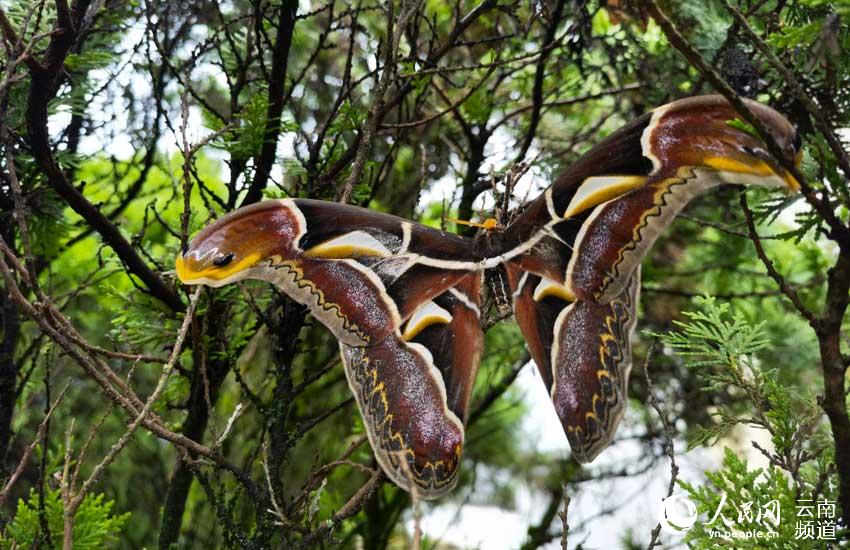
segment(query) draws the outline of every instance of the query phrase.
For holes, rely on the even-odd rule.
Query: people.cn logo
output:
[[[696,522],[698,514],[696,505],[690,500],[683,495],[677,494],[663,499],[660,506],[658,520],[663,529],[669,533],[678,534],[683,534],[690,530]]]

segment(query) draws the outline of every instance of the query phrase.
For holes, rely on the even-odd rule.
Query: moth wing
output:
[[[552,289],[553,283],[540,276],[509,267],[509,278],[513,291],[515,315],[552,400],[569,442],[574,456],[579,462],[590,462],[610,444],[626,406],[628,377],[631,367],[631,337],[635,325],[640,283],[639,267],[621,294],[606,304],[576,300],[571,302],[561,290]]]
[[[723,182],[691,168],[680,168],[675,174],[655,175],[645,184],[597,206],[583,223],[576,238],[567,270],[567,285],[573,294],[584,300],[606,303],[621,294],[643,259],[661,234],[692,199]]]
[[[283,275],[276,283],[290,296],[310,306],[312,313],[338,337],[347,379],[363,418],[367,435],[379,464],[393,482],[425,499],[437,498],[454,488],[463,448],[464,428],[472,388],[480,358],[483,338],[478,311],[481,277],[471,240],[385,214],[341,204],[297,199],[293,201],[305,226],[291,257],[277,264]]]
[[[340,345],[347,378],[364,420],[367,434],[379,464],[394,483],[424,499],[438,498],[455,487],[463,447],[465,422],[472,388],[479,363],[483,339],[478,310],[478,299],[481,275],[473,274],[431,301],[421,305],[407,321],[403,328],[374,345],[358,346]]]
[[[298,240],[296,247],[296,262],[335,262],[344,261],[358,264],[380,281],[386,301],[391,302],[398,314],[394,328],[409,317],[419,306],[442,294],[478,269],[479,256],[475,255],[472,240],[394,216],[354,206],[323,201],[297,199],[293,201],[304,221],[305,230]],[[325,287],[333,286],[346,294],[345,278],[348,272],[339,277],[333,277]],[[326,267],[334,264],[324,263]]]

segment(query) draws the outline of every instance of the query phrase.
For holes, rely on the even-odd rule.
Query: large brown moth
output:
[[[591,462],[611,441],[625,409],[640,282],[640,262],[659,235],[691,199],[711,188],[726,183],[799,188],[797,181],[770,156],[761,140],[732,122],[738,115],[721,96],[703,96],[676,101],[651,111],[606,138],[565,171],[504,230],[489,230],[474,239],[448,233],[387,214],[339,203],[300,199],[270,200],[236,210],[199,232],[175,264],[182,282],[216,287],[247,278],[266,280],[309,309],[338,339],[346,375],[359,407],[374,454],[389,478],[408,491],[414,484],[419,497],[431,499],[445,494],[455,486],[464,439],[464,427],[482,347],[480,296],[488,270],[498,270],[497,280],[507,280],[513,311],[561,421],[576,460]],[[790,159],[799,159],[800,139],[786,118],[765,105],[748,102]]]

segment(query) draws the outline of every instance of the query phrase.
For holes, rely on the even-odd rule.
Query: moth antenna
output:
[[[462,225],[467,226],[482,228],[486,230],[492,230],[498,227],[499,225],[498,221],[494,218],[487,218],[482,222],[476,222],[447,217],[446,220],[447,221]]]

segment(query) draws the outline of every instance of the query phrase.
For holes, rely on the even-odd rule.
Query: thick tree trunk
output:
[[[13,302],[4,288],[0,288],[0,342],[0,478],[4,478],[7,473],[6,464],[6,457],[12,437],[11,425],[15,406],[18,369],[14,356],[20,329],[20,322],[17,309]],[[13,232],[10,225],[0,228],[3,239],[8,243],[13,242]]]
[[[17,309],[4,289],[0,289],[0,334],[2,338],[0,345],[0,479],[6,474],[6,457],[12,436],[11,426],[16,399],[16,392],[18,369],[14,356],[19,333],[19,319]]]
[[[824,380],[824,389],[823,408],[829,419],[835,447],[835,462],[839,480],[839,496],[844,526],[850,526],[850,418],[847,413],[845,379],[847,369],[846,360],[841,353],[841,327],[850,302],[850,248],[840,245],[838,259],[835,266],[829,271],[826,303],[823,316],[816,330],[818,337]]]
[[[204,360],[204,356],[209,357],[224,347],[226,312],[221,305],[213,301],[210,305],[206,322],[196,319],[197,327],[203,324],[209,327],[209,341],[213,343],[213,348],[207,350],[206,354],[202,353],[203,348],[201,330],[193,330],[193,348],[195,369],[192,376],[187,416],[181,431],[183,435],[195,441],[202,442],[211,412],[209,408],[215,404],[218,396],[219,390],[229,370],[229,363],[225,360],[209,361],[206,366],[206,382],[201,366]],[[166,549],[178,541],[185,511],[186,502],[193,479],[193,473],[179,456],[167,490],[162,512],[159,539],[159,548]]]

